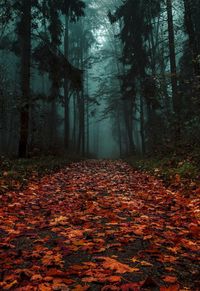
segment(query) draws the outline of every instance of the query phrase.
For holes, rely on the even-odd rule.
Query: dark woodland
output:
[[[0,0],[0,290],[33,291],[69,290],[80,291],[136,291],[143,290],[176,291],[200,291],[200,270],[199,265],[200,235],[200,0]]]

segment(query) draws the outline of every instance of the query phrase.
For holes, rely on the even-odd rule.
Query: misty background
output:
[[[197,0],[178,0],[152,1],[130,0],[125,1],[117,0],[54,1],[50,0],[9,0],[0,2],[0,151],[2,155],[25,157],[42,153],[75,152],[83,156],[98,158],[118,158],[132,154],[143,155],[189,144],[198,144],[200,139],[199,115],[200,111],[199,93],[200,87],[200,8]]]

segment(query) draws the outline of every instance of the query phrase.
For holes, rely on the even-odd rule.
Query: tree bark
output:
[[[167,5],[168,25],[169,45],[170,60],[171,74],[172,94],[173,108],[175,115],[175,120],[174,135],[175,145],[178,146],[181,136],[181,116],[180,112],[181,108],[181,101],[180,96],[178,93],[178,89],[177,70],[176,61],[175,40],[174,28],[173,15],[172,0],[167,0]]]
[[[168,25],[169,47],[170,57],[171,77],[172,90],[173,104],[174,113],[179,114],[180,105],[179,102],[178,98],[177,79],[177,72],[176,61],[175,44],[174,25],[173,21],[173,17],[172,0],[167,0],[167,5]]]
[[[30,76],[31,54],[31,0],[22,0],[22,10],[20,26],[20,30],[19,35],[20,33],[21,55],[21,91],[22,97],[21,101],[20,120],[20,133],[18,153],[19,157],[23,158],[27,156],[27,147],[29,132],[29,116],[30,82]]]
[[[124,100],[124,116],[125,122],[127,133],[127,134],[129,145],[128,153],[130,153],[134,154],[135,152],[135,145],[133,137],[133,107],[132,100],[128,100],[126,103]]]
[[[68,76],[65,76],[64,83],[64,110],[65,114],[64,119],[64,144],[66,149],[70,148],[69,147],[69,130],[70,126],[69,109],[69,89]],[[64,54],[66,59],[68,59],[69,55],[69,19],[67,15],[65,17],[65,28],[64,47]]]
[[[140,126],[141,142],[142,154],[145,155],[146,151],[145,136],[145,131],[144,116],[144,103],[143,96],[140,96]]]
[[[192,52],[193,62],[194,73],[195,75],[199,75],[200,73],[200,66],[198,60],[197,62],[197,58],[199,54],[197,42],[195,32],[194,25],[192,17],[192,8],[191,6],[192,4],[190,0],[184,0],[185,16],[185,25],[189,38],[189,44]]]

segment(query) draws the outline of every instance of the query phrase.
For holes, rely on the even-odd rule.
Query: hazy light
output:
[[[101,27],[94,31],[94,35],[99,45],[102,46],[106,43],[107,39],[107,37],[105,29],[102,25]]]

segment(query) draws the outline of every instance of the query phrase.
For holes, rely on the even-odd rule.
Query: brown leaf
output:
[[[58,283],[54,282],[52,286],[52,290],[55,291],[69,291],[70,290],[68,286],[66,284],[62,283]]]
[[[90,287],[85,285],[85,286],[80,285],[76,285],[72,290],[73,291],[87,291]]]
[[[100,290],[103,291],[120,291],[121,289],[122,288],[115,286],[111,285],[107,285],[105,286]]]
[[[41,281],[43,279],[41,275],[40,274],[36,274],[31,277],[31,281]]]
[[[102,264],[104,268],[106,268],[110,269],[114,271],[116,271],[116,273],[121,273],[121,274],[129,272],[136,272],[140,270],[137,268],[133,268],[125,264],[121,263],[116,260],[109,257],[99,257],[97,258],[105,261]]]
[[[180,290],[180,286],[178,285],[172,285],[168,287],[161,286],[163,287],[160,287],[160,291],[179,291]]]
[[[19,281],[15,280],[9,283],[10,284],[3,285],[3,290],[15,290],[13,288],[17,287],[18,283],[18,282]]]
[[[60,278],[65,277],[66,277],[66,273],[58,269],[51,269],[47,271],[46,275],[52,277],[62,277]]]

